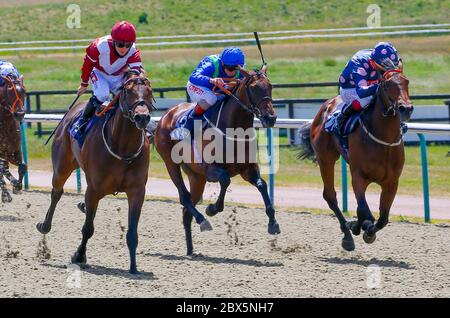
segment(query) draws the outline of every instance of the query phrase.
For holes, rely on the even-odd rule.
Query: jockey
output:
[[[116,23],[113,27],[110,35],[98,38],[91,43],[87,48],[82,68],[81,83],[78,89],[78,95],[82,95],[87,89],[88,81],[92,84],[93,94],[83,112],[82,121],[79,125],[80,129],[94,113],[97,107],[110,101],[110,92],[116,94],[121,86],[123,78],[123,73],[130,68],[141,71],[142,67],[141,59],[139,50],[135,47],[136,37],[136,31],[134,25],[125,21],[121,21]]]
[[[193,103],[196,104],[193,110],[189,113],[189,117],[184,119],[182,128],[187,128],[186,124],[193,126],[193,118],[201,116],[208,108],[220,101],[226,96],[223,93],[218,95],[213,91],[214,86],[222,90],[225,88],[226,84],[224,80],[234,78],[239,79],[243,77],[238,68],[245,66],[245,56],[241,49],[237,47],[229,47],[224,49],[221,54],[207,56],[202,59],[195,70],[192,73],[187,84],[187,91]]]
[[[372,49],[367,49],[359,51],[352,57],[341,74],[339,80],[340,90],[340,95],[345,104],[340,114],[337,119],[337,124],[336,131],[341,134],[342,127],[345,121],[353,114],[360,111],[368,106],[373,101],[378,87],[379,79],[385,71],[398,68],[400,63],[399,57],[396,48],[391,44],[387,42],[380,42]]]
[[[9,62],[2,60],[0,60],[0,76],[11,76],[16,78],[18,79],[20,78],[20,74],[13,64]],[[5,84],[3,79],[0,77],[0,86],[2,86]]]

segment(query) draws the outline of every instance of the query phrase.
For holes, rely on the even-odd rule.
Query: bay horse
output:
[[[0,186],[2,193],[2,203],[11,202],[12,198],[7,189],[4,176],[10,181],[13,187],[13,194],[19,193],[22,188],[22,183],[24,175],[27,171],[27,167],[23,161],[21,146],[21,137],[20,124],[23,120],[25,114],[24,107],[24,102],[26,91],[23,81],[23,76],[16,77],[17,76],[1,76],[3,85],[0,88]],[[18,166],[18,180],[9,172],[9,162]]]
[[[266,182],[261,178],[258,164],[247,155],[239,164],[237,158],[237,152],[234,152],[232,162],[225,161],[219,162],[215,161],[210,163],[202,162],[197,163],[192,159],[177,164],[172,157],[172,150],[180,141],[171,139],[170,133],[174,128],[179,117],[183,115],[186,110],[194,106],[190,103],[181,103],[166,112],[159,122],[155,132],[155,146],[164,161],[169,174],[178,191],[180,202],[183,207],[183,221],[187,250],[187,255],[193,255],[193,249],[191,225],[193,217],[200,226],[201,231],[212,230],[210,223],[195,207],[202,197],[206,182],[220,182],[220,191],[217,201],[213,204],[209,204],[206,210],[207,216],[213,216],[224,210],[224,196],[233,176],[239,175],[258,189],[262,196],[265,205],[266,213],[269,219],[268,230],[269,234],[277,234],[281,232],[275,217],[275,211],[268,194]],[[254,117],[258,117],[264,127],[273,127],[276,121],[276,117],[272,102],[272,86],[266,74],[266,66],[260,71],[250,71],[240,68],[243,78],[233,90],[232,94],[222,105],[222,110],[218,113],[212,115],[209,121],[212,128],[219,133],[220,137],[231,142],[234,148],[236,142],[245,142],[246,152],[249,148],[249,141],[240,141],[227,135],[225,131],[229,128],[253,129]],[[188,175],[190,190],[188,191],[183,180],[181,169]],[[210,143],[218,141],[214,139],[213,141],[202,140],[200,146],[202,152]],[[194,154],[195,150],[193,144],[188,144]],[[223,155],[226,156],[226,148]]]
[[[345,250],[352,251],[355,247],[352,235],[359,235],[362,228],[364,241],[369,244],[374,242],[376,238],[376,233],[387,225],[391,206],[396,194],[405,159],[403,142],[400,127],[400,122],[409,120],[413,111],[413,107],[408,90],[409,81],[403,73],[403,68],[386,71],[381,78],[374,102],[360,117],[359,126],[348,137],[349,150],[348,154],[341,147],[336,137],[323,129],[327,118],[342,101],[340,96],[334,97],[323,104],[311,124],[307,124],[301,128],[302,141],[303,149],[299,157],[303,159],[308,158],[318,162],[324,186],[323,197],[339,221],[341,230],[344,235],[342,246]],[[334,167],[340,153],[349,164],[352,178],[352,186],[357,202],[357,221],[347,222],[338,205],[334,183]],[[365,193],[367,188],[370,183],[375,183],[381,186],[381,193],[379,207],[380,216],[376,223],[367,203]]]
[[[124,82],[119,92],[109,106],[117,100],[112,117],[109,122],[104,115],[89,132],[81,149],[77,141],[70,136],[69,129],[82,112],[87,103],[79,103],[69,111],[56,131],[52,147],[53,176],[52,180],[51,203],[46,215],[44,222],[38,223],[37,228],[40,233],[45,234],[50,231],[55,208],[63,193],[63,187],[67,179],[76,168],[81,167],[86,175],[87,186],[85,194],[84,211],[86,216],[82,231],[82,241],[72,258],[72,263],[86,264],[86,246],[89,239],[94,234],[94,220],[99,200],[107,195],[122,192],[126,192],[129,207],[128,218],[128,229],[126,238],[130,256],[130,273],[137,274],[136,257],[136,250],[138,243],[138,224],[145,195],[145,186],[148,178],[149,156],[149,142],[145,136],[144,129],[150,120],[153,107],[153,94],[150,82],[145,76],[134,71],[130,71],[124,74]]]

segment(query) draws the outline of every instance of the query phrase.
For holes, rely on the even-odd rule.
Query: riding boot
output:
[[[100,101],[95,97],[97,96],[92,96],[86,105],[82,115],[82,118],[79,124],[79,128],[81,132],[83,132],[85,126],[88,121],[94,114],[97,108],[101,105]]]
[[[352,105],[347,105],[349,106],[344,106],[344,107],[340,114],[337,118],[337,122],[335,131],[340,135],[342,136],[343,134],[343,128],[344,124],[348,118],[349,119],[354,113],[358,112],[353,109]]]

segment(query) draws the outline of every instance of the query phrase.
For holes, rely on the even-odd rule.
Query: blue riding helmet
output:
[[[382,67],[384,71],[395,69],[399,68],[399,59],[397,51],[395,47],[391,43],[385,42],[381,42],[376,45],[372,51],[372,58],[376,63]]]
[[[245,56],[241,49],[237,47],[229,47],[224,49],[220,56],[220,58],[222,61],[224,65],[225,65],[238,66],[236,65],[243,66],[245,63]]]

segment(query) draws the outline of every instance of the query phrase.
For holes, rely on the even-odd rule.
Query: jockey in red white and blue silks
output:
[[[83,66],[82,65],[81,83],[77,93],[81,96],[86,90],[89,82],[92,86],[93,90],[93,96],[88,103],[83,114],[83,121],[80,125],[86,122],[89,117],[93,115],[96,107],[101,104],[110,101],[110,92],[116,94],[121,86],[124,72],[130,68],[135,69],[140,71],[142,67],[140,52],[135,46],[136,38],[136,30],[133,24],[125,21],[121,21],[116,23],[113,27],[110,35],[98,38],[91,43],[87,48]]]
[[[225,85],[224,79],[241,78],[243,77],[237,67],[244,67],[245,63],[245,56],[241,49],[237,47],[229,47],[224,49],[220,55],[212,55],[204,57],[192,73],[187,84],[187,91],[193,103],[197,103],[194,113],[197,115],[203,114],[209,107],[213,105],[219,100],[224,97],[224,95],[218,96],[211,90],[216,86],[221,89],[223,89]]]
[[[365,108],[371,103],[375,96],[378,86],[379,79],[384,72],[388,70],[399,68],[399,57],[396,48],[391,44],[387,42],[380,42],[372,49],[367,49],[359,51],[352,57],[339,77],[340,93],[342,100],[346,103],[338,119],[338,127],[341,128],[346,119],[356,112],[358,112]]]

